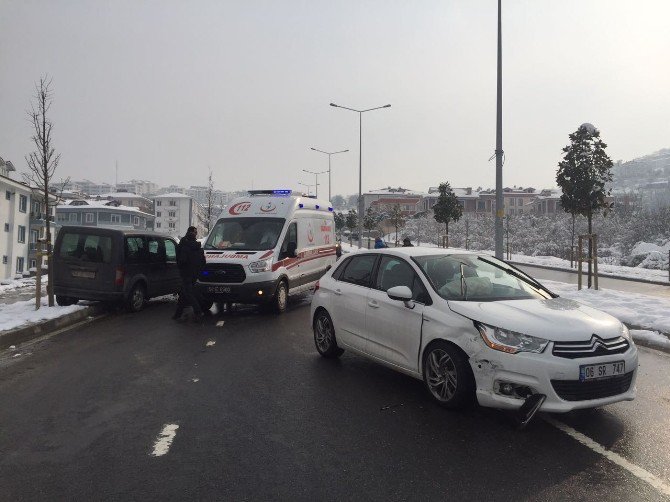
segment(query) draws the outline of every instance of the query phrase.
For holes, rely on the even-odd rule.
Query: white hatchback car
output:
[[[637,350],[625,326],[611,315],[571,300],[558,297],[522,271],[489,255],[442,249],[410,247],[356,252],[343,259],[320,279],[312,301],[311,312],[316,348],[323,357],[336,357],[348,349],[423,381],[431,396],[441,405],[452,408],[477,400],[481,406],[523,410],[527,420],[539,409],[550,412],[567,412],[574,409],[596,407],[634,398],[638,359]]]

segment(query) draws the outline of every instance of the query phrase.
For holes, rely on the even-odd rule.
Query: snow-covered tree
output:
[[[611,170],[613,163],[605,151],[606,145],[600,137],[600,132],[590,124],[582,124],[575,132],[569,135],[570,144],[563,148],[564,158],[559,164],[556,179],[557,183],[562,190],[561,204],[565,211],[573,215],[580,214],[587,218],[589,235],[593,233],[592,226],[593,215],[610,208],[606,198],[612,191],[606,186],[613,180]],[[592,257],[591,241],[589,246],[588,257]],[[591,284],[590,261],[589,263],[589,287]]]
[[[352,244],[352,235],[353,231],[357,228],[358,224],[358,217],[356,209],[350,209],[346,215],[345,221],[345,225],[350,232],[349,237],[349,243]]]

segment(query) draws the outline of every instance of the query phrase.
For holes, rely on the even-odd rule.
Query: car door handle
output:
[[[340,289],[336,289],[332,292],[334,292],[334,294],[338,295],[342,295],[342,291]]]
[[[371,300],[372,301],[368,301],[368,306],[370,306],[372,308],[379,308],[379,304],[375,301]]]

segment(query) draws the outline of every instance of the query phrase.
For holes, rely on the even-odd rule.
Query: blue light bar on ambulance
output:
[[[280,195],[287,196],[292,194],[292,190],[288,189],[275,189],[273,190],[250,190],[247,192],[251,195]]]

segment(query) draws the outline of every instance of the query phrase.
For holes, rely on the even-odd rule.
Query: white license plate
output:
[[[580,374],[579,378],[581,382],[585,381],[611,377],[621,375],[625,373],[625,361],[617,361],[615,362],[603,363],[599,364],[585,365],[580,365]]]
[[[80,271],[73,270],[71,273],[72,277],[94,279],[96,275],[95,271]]]
[[[208,293],[230,293],[231,291],[231,287],[219,286],[209,286],[207,289]]]

